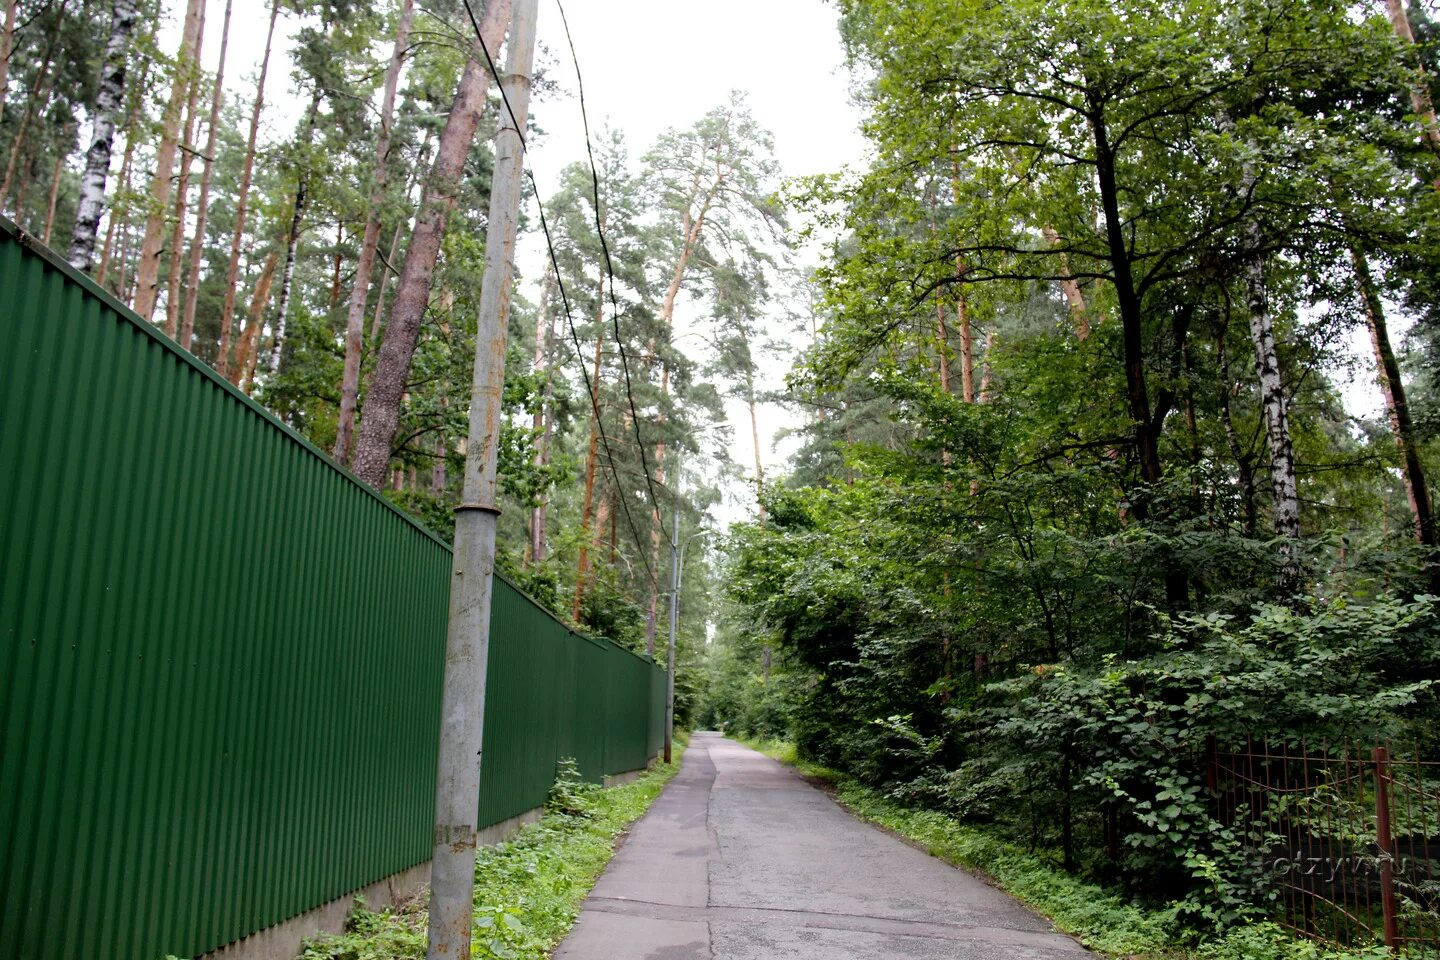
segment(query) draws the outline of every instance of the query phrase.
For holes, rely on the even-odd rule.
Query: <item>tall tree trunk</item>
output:
[[[1440,128],[1430,93],[1428,77],[1422,65],[1417,64],[1416,72],[1409,85],[1412,108],[1421,124],[1423,138],[1430,149],[1440,156]],[[1414,48],[1415,39],[1403,0],[1385,0],[1387,13],[1395,33],[1402,42]]]
[[[746,399],[750,420],[756,475],[756,491],[759,516],[762,521],[767,517],[764,502],[764,482],[762,452],[759,435],[756,397],[753,372],[747,369],[746,378]]]
[[[968,302],[962,287],[957,295],[955,306],[960,338],[960,347],[962,394],[964,401],[968,403],[976,403],[976,389],[974,371],[974,336]]]
[[[402,400],[448,215],[457,203],[465,162],[469,154],[490,84],[490,73],[471,50],[436,150],[436,155],[411,237],[376,366],[370,378],[364,413],[356,443],[354,471],[361,480],[377,487],[383,482],[390,458]],[[488,50],[497,50],[510,18],[512,0],[489,0],[481,26],[481,36]]]
[[[343,263],[343,257],[342,253],[345,239],[343,221],[337,221],[335,243],[332,253],[333,263],[332,278],[329,301],[329,310],[334,311],[339,305],[341,286],[341,275]]]
[[[609,492],[610,511],[609,515],[610,519],[608,541],[609,555],[609,562],[612,567],[617,566],[620,561],[618,546],[618,517],[619,511],[618,492],[612,488]]]
[[[977,402],[983,404],[990,402],[992,385],[992,371],[989,359],[990,354],[994,346],[996,332],[992,329],[987,331],[984,347],[985,357],[982,366],[982,373]]]
[[[17,14],[18,0],[7,0],[3,24],[0,28],[0,117],[3,117],[3,110],[7,98],[9,70],[13,52],[15,23]]]
[[[590,393],[593,397],[591,430],[586,460],[584,492],[582,500],[581,535],[578,551],[576,585],[571,618],[578,622],[589,575],[591,530],[602,411],[599,404],[604,342],[604,280],[603,275],[597,293],[596,344]]]
[[[172,176],[179,137],[182,109],[196,69],[205,0],[189,0],[169,97],[162,116],[162,131],[156,154],[156,164],[150,190],[152,200],[136,267],[136,293],[134,311],[148,321],[152,316],[159,294],[159,275],[171,198]]]
[[[305,119],[301,141],[300,162],[292,208],[292,215],[287,236],[286,253],[272,332],[269,371],[272,375],[279,372],[285,344],[286,328],[289,306],[291,300],[294,269],[308,195],[308,152],[313,143],[313,133],[322,93],[317,84]]]
[[[344,363],[341,385],[337,435],[332,454],[337,462],[346,462],[351,450],[359,390],[365,315],[381,229],[381,215],[387,190],[388,162],[391,146],[395,98],[413,17],[413,0],[403,0],[397,25],[392,54],[385,79],[371,190],[364,230],[355,270],[355,278],[347,308]]]
[[[660,591],[660,558],[664,524],[659,505],[657,501],[653,506],[651,533],[651,577],[645,630],[647,653],[653,657],[655,653]],[[655,444],[654,479],[656,484],[663,487],[666,478],[665,461],[667,446],[663,433],[669,420],[664,407],[668,396],[670,371],[668,360],[662,361],[661,400],[658,423],[662,432],[661,439]]]
[[[943,301],[937,298],[936,307],[937,318],[936,323],[936,343],[938,366],[938,378],[941,391],[946,394],[950,394],[950,359],[948,343],[948,332]]]
[[[553,372],[549,371],[549,358],[553,348],[554,328],[551,315],[554,274],[547,270],[541,290],[533,369],[545,378],[539,406],[535,412],[532,427],[536,437],[536,447],[533,462],[538,469],[549,465],[553,418],[551,414],[554,390]],[[536,565],[543,563],[547,555],[546,526],[547,497],[542,490],[530,512],[527,551],[528,563]]]
[[[1260,389],[1260,397],[1270,455],[1274,530],[1280,540],[1280,587],[1288,593],[1298,587],[1300,575],[1298,545],[1300,534],[1299,500],[1293,447],[1288,419],[1288,403],[1284,390],[1267,293],[1265,289],[1263,256],[1257,254],[1251,257],[1244,269],[1251,335],[1256,353],[1256,366]]]
[[[1161,483],[1164,475],[1159,450],[1159,439],[1164,423],[1164,408],[1152,414],[1146,379],[1142,303],[1134,276],[1132,254],[1127,241],[1126,225],[1120,210],[1120,188],[1116,172],[1115,159],[1102,102],[1092,94],[1086,94],[1090,111],[1089,119],[1095,152],[1096,180],[1100,196],[1106,243],[1122,330],[1123,364],[1126,378],[1127,398],[1142,479],[1146,488],[1144,495],[1131,498],[1131,513],[1138,522],[1145,523],[1149,516],[1149,496]],[[1183,608],[1189,604],[1188,578],[1182,569],[1169,569],[1162,573],[1167,603],[1173,609]]]
[[[73,140],[73,131],[67,126],[62,137],[62,146],[57,151],[57,155],[53,165],[47,199],[46,216],[42,236],[42,243],[49,246],[51,239],[58,201],[60,184],[64,167],[64,162],[70,151],[70,146],[64,145],[63,140]]]
[[[708,220],[709,210],[725,184],[725,174],[717,172],[715,180],[706,186],[703,192],[699,183],[692,185],[691,197],[682,219],[682,242],[679,254],[662,302],[660,318],[660,329],[672,330],[675,305],[691,260],[698,247]],[[650,585],[646,624],[647,653],[654,655],[660,588],[658,575],[663,523],[659,502],[652,506],[651,552],[652,556]],[[668,362],[662,360],[661,399],[659,419],[663,437],[655,444],[654,479],[657,484],[664,484],[666,448],[663,432],[667,419],[664,409],[668,394],[670,372]],[[700,207],[692,215],[692,208],[697,201]]]
[[[1412,514],[1416,541],[1422,547],[1433,548],[1437,545],[1431,499],[1413,428],[1401,372],[1389,339],[1387,323],[1382,303],[1366,258],[1352,247],[1351,255],[1357,283],[1363,298],[1381,386],[1394,439],[1401,457],[1402,476]],[[1428,557],[1432,581],[1437,580],[1435,558]]]
[[[405,224],[403,220],[396,224],[380,274],[375,310],[370,327],[369,338],[372,343],[379,338],[384,325],[384,319],[386,315],[385,302],[391,276],[394,272],[391,267],[395,260],[400,247],[400,241]]]
[[[1091,328],[1085,299],[1077,281],[1071,274],[1068,254],[1061,252],[1059,256],[1061,281],[1060,286],[1068,305],[1077,340],[1083,341],[1088,338]],[[1047,242],[1053,247],[1061,246],[1061,238],[1052,226],[1046,225],[1042,232]]]
[[[264,103],[264,90],[276,24],[280,8],[280,0],[272,0],[268,29],[250,122],[246,152],[243,162],[235,215],[235,222],[225,283],[223,304],[220,325],[220,340],[217,358],[219,372],[237,382],[240,374],[232,375],[229,355],[240,263],[258,135],[259,122]]]
[[[267,257],[254,287],[248,318],[235,347],[235,362],[232,366],[231,383],[241,387],[247,394],[251,391],[253,373],[258,347],[258,341],[263,325],[265,308],[268,303],[275,273],[279,260],[279,252],[272,252]]]
[[[179,344],[186,350],[191,349],[199,293],[200,275],[204,254],[210,192],[214,169],[218,133],[224,96],[223,87],[233,0],[226,0],[218,65],[212,93],[202,168],[200,190],[197,202],[196,222],[190,250],[184,309],[179,336]]]
[[[128,273],[129,259],[133,244],[133,240],[129,215],[130,211],[126,210],[127,215],[122,226],[115,290],[118,298],[123,302],[130,302],[130,285]]]
[[[175,188],[174,214],[175,218],[169,252],[170,259],[167,271],[166,334],[173,338],[177,338],[182,310],[181,283],[185,261],[185,227],[188,215],[188,194],[198,126],[197,107],[203,76],[198,59],[198,54],[203,42],[206,13],[202,6],[199,30],[197,34],[197,59],[191,72],[184,109],[183,136],[180,150],[179,171]]]

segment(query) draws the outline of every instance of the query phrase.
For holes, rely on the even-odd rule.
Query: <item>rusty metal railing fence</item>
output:
[[[1275,920],[1305,937],[1340,948],[1383,944],[1399,956],[1440,958],[1440,811],[1440,762],[1423,758],[1417,744],[1396,750],[1389,746],[1278,744],[1249,741],[1226,750],[1212,742],[1207,746],[1207,778],[1217,820],[1239,836],[1255,868],[1255,894],[1273,908]]]

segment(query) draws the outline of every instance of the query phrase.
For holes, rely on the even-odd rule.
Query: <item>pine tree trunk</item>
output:
[[[1412,108],[1422,126],[1423,138],[1430,149],[1440,156],[1440,128],[1429,90],[1429,82],[1423,66],[1417,66],[1416,74],[1409,85]],[[1387,13],[1397,37],[1412,48],[1415,44],[1415,39],[1403,0],[1385,0]]]
[[[594,363],[590,392],[593,397],[591,430],[586,461],[584,492],[582,500],[581,530],[575,592],[572,608],[572,619],[578,622],[589,575],[590,559],[589,555],[591,536],[595,483],[598,461],[599,435],[602,412],[599,404],[602,366],[605,337],[603,325],[604,315],[604,282],[603,276],[597,291],[596,340]]]
[[[254,288],[248,318],[235,347],[235,362],[232,367],[231,382],[240,387],[248,394],[251,390],[255,361],[258,351],[258,341],[263,325],[263,319],[279,260],[279,253],[273,252],[267,256]]]
[[[1061,272],[1060,287],[1068,305],[1075,331],[1076,339],[1082,342],[1088,338],[1091,329],[1085,299],[1077,281],[1070,273],[1070,266],[1067,253],[1059,253]],[[1051,247],[1059,247],[1061,239],[1053,227],[1047,225],[1043,230],[1043,235]]]
[[[590,547],[592,554],[597,557],[603,556],[606,538],[611,526],[612,510],[616,507],[612,496],[604,495],[599,498],[591,534]]]
[[[463,172],[489,89],[491,73],[472,55],[479,51],[471,49],[441,137],[409,244],[376,365],[369,382],[364,413],[356,443],[354,472],[363,481],[377,487],[383,482],[389,463],[402,400],[448,216],[457,203]],[[481,35],[488,50],[497,50],[510,18],[512,0],[489,0],[481,26]]]
[[[948,334],[943,301],[937,299],[936,306],[937,317],[936,326],[936,343],[939,383],[942,393],[950,394],[950,359],[948,343]]]
[[[182,310],[181,285],[185,261],[185,227],[188,216],[188,193],[195,147],[195,139],[198,132],[197,105],[203,77],[198,60],[198,53],[203,43],[206,14],[202,7],[197,43],[197,60],[191,73],[184,110],[183,133],[179,162],[180,166],[175,189],[174,214],[175,218],[169,251],[169,262],[167,271],[166,334],[173,338],[177,338]]]
[[[992,370],[988,359],[994,346],[995,338],[995,330],[987,330],[984,347],[985,357],[982,367],[982,374],[977,402],[982,404],[990,402],[992,385]]]
[[[618,547],[618,522],[619,504],[617,491],[611,489],[609,493],[610,511],[610,520],[608,540],[609,554],[609,562],[612,567],[618,566],[620,559]]]
[[[682,223],[682,246],[663,299],[660,317],[660,329],[672,330],[675,304],[691,259],[698,248],[707,220],[710,207],[724,185],[724,175],[717,175],[715,181],[708,186],[697,213],[692,215],[688,204]],[[645,631],[648,654],[654,655],[660,587],[658,576],[663,524],[659,503],[654,503],[652,509],[651,550],[652,555],[650,588]],[[657,484],[664,484],[666,445],[663,437],[655,444],[654,479]],[[670,372],[668,363],[662,361],[661,398],[659,424],[663,432],[667,419],[664,409],[668,394]],[[692,198],[699,198],[698,183],[692,193]]]
[[[135,312],[147,321],[151,319],[159,295],[159,275],[171,199],[172,177],[179,138],[182,109],[197,65],[204,0],[189,0],[169,97],[162,116],[162,131],[156,154],[156,164],[150,190],[152,201],[147,219],[136,270]]]
[[[13,52],[14,33],[18,4],[18,0],[11,0],[6,4],[3,25],[0,29],[0,117],[2,117],[8,89],[8,80],[10,64]]]
[[[200,190],[197,202],[195,231],[191,242],[184,309],[179,334],[179,344],[186,350],[191,350],[199,292],[201,267],[203,263],[210,193],[215,163],[215,153],[218,148],[218,133],[224,96],[223,89],[233,0],[226,0],[221,39],[220,53],[211,101],[203,160]]]
[[[333,260],[332,278],[329,301],[329,310],[334,311],[338,307],[340,298],[341,276],[343,258],[342,253],[345,239],[343,222],[337,222],[335,243],[332,254]]]
[[[759,435],[756,397],[753,372],[746,370],[746,399],[750,421],[756,473],[756,491],[759,516],[762,521],[767,517],[764,502],[764,482],[762,452]]]
[[[963,288],[957,296],[955,305],[960,337],[961,353],[961,368],[962,396],[966,403],[976,403],[976,391],[974,371],[974,335],[966,297]]]
[[[652,504],[650,583],[645,632],[647,648],[647,653],[653,657],[655,653],[658,622],[660,587],[660,556],[664,525],[659,502]],[[665,481],[665,460],[667,448],[663,435],[668,419],[665,411],[670,375],[669,363],[662,361],[661,402],[658,421],[663,437],[656,443],[653,470],[656,485],[663,488]]]
[[[385,258],[386,264],[382,266],[376,300],[376,306],[369,333],[369,339],[372,343],[378,339],[383,329],[386,312],[385,301],[393,271],[389,266],[395,262],[405,222],[397,223]]]
[[[1351,254],[1357,283],[1363,298],[1381,386],[1394,439],[1401,457],[1402,476],[1412,514],[1416,542],[1427,549],[1437,546],[1432,506],[1425,474],[1419,453],[1400,369],[1390,342],[1384,309],[1366,258],[1353,248]],[[1426,558],[1432,570],[1432,581],[1436,578],[1434,558]]]
[[[385,80],[371,191],[364,230],[346,316],[345,355],[340,392],[339,416],[336,441],[332,453],[334,460],[347,462],[352,444],[360,378],[365,315],[381,229],[381,215],[387,190],[388,162],[391,146],[395,99],[413,17],[413,0],[403,0],[397,25],[392,55]]]
[[[235,215],[235,222],[225,283],[220,329],[220,339],[217,361],[219,372],[236,383],[243,372],[232,374],[229,354],[241,255],[257,144],[259,122],[264,103],[264,90],[276,24],[280,8],[280,0],[272,0],[272,4],[267,34],[250,122],[246,152],[243,162]]]
[[[42,243],[48,246],[51,240],[59,194],[59,189],[64,167],[64,163],[71,147],[63,146],[57,152],[52,171],[47,199],[47,211],[42,236]],[[67,125],[65,139],[73,140],[73,133]]]
[[[532,426],[536,439],[536,447],[533,462],[538,469],[548,465],[550,457],[549,447],[553,421],[550,414],[554,391],[553,374],[548,370],[549,358],[553,346],[554,328],[550,315],[554,282],[554,273],[547,271],[541,290],[533,367],[537,375],[544,375],[545,381],[539,406],[535,412]],[[543,563],[547,554],[546,533],[546,497],[543,490],[530,512],[527,551],[527,563],[534,565]]]

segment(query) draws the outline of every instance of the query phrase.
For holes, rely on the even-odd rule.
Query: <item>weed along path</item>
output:
[[[590,894],[575,928],[555,954],[556,960],[885,960],[898,957],[931,960],[1043,960],[1081,957],[1088,952],[1007,895],[872,826],[860,822],[786,766],[714,733],[697,733],[690,742],[680,771],[633,830]]]

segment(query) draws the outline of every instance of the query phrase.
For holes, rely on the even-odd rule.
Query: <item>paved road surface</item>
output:
[[[1080,960],[1087,951],[1004,894],[854,818],[788,768],[715,733],[694,735],[679,773],[635,827],[588,898],[576,926],[554,957],[558,960],[884,960],[903,957],[924,960]]]

